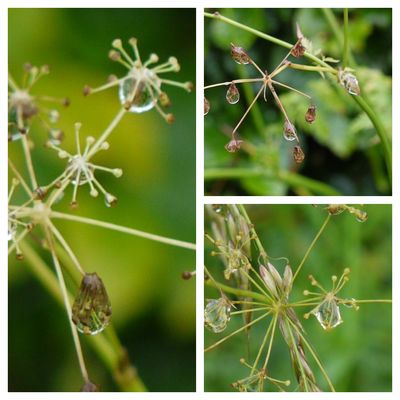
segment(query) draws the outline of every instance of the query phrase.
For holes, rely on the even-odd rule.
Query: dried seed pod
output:
[[[295,146],[293,149],[293,158],[295,162],[295,163],[300,164],[304,161],[305,157],[304,153],[301,147],[299,146]]]
[[[207,115],[210,109],[210,104],[207,98],[205,96],[204,99],[204,115]]]
[[[95,335],[103,331],[110,321],[112,312],[110,302],[104,285],[100,277],[95,273],[88,273],[83,277],[79,291],[72,308],[72,320],[76,326],[79,332],[88,335]]]
[[[334,215],[338,215],[342,213],[346,208],[346,205],[342,204],[331,204],[329,205],[328,205],[327,209],[329,213],[329,214]]]
[[[316,117],[316,106],[314,105],[310,105],[308,108],[307,113],[306,111],[305,118],[306,122],[310,123],[311,124],[315,121]]]
[[[233,138],[226,144],[225,148],[227,151],[232,153],[236,152],[240,149],[243,142],[244,141],[234,138]]]
[[[235,84],[232,82],[229,87],[226,94],[226,99],[229,104],[237,104],[240,98],[240,94]]]
[[[304,54],[306,50],[306,49],[302,44],[301,40],[298,40],[291,50],[291,55],[292,55],[297,58],[302,57]]]
[[[246,52],[242,47],[235,46],[235,45],[231,43],[231,55],[234,61],[239,64],[249,64],[250,60],[250,58]]]

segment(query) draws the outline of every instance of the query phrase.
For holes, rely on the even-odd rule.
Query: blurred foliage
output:
[[[242,150],[235,154],[228,154],[224,147],[233,128],[240,119],[255,95],[258,84],[238,84],[243,99],[234,107],[225,101],[225,87],[206,90],[206,95],[211,104],[211,109],[205,120],[205,169],[238,167],[251,169],[260,167],[266,171],[287,170],[327,183],[346,195],[375,195],[390,194],[385,168],[378,137],[369,119],[342,87],[327,77],[323,78],[316,73],[286,69],[277,80],[311,95],[317,107],[317,120],[312,126],[305,122],[304,115],[308,106],[308,100],[293,92],[277,87],[277,91],[291,119],[297,127],[306,158],[301,167],[292,162],[291,145],[282,139],[283,119],[270,94],[266,105],[260,98],[239,129],[240,137],[246,142],[253,144],[257,150],[255,155],[248,155]],[[382,121],[387,132],[391,136],[392,124],[391,82],[392,64],[392,20],[391,9],[359,9],[349,10],[349,41],[354,60],[350,65],[355,69],[362,91]],[[338,60],[342,60],[343,13],[341,9],[328,10],[305,8],[301,9],[219,9],[220,14],[290,43],[295,43],[295,22],[299,23],[304,35],[312,41],[314,53],[321,57],[328,56]],[[221,21],[205,18],[205,85],[237,79],[259,77],[250,65],[237,65],[230,57],[230,43],[244,47],[259,66],[271,71],[287,53],[286,49]],[[270,195],[303,194],[301,190],[281,181],[275,181],[270,178],[251,178],[238,181],[228,181],[222,180],[206,182],[205,189],[209,195]],[[337,25],[332,27],[328,14],[332,16]],[[298,62],[310,64],[307,60]],[[333,63],[334,68],[341,65]]]
[[[370,215],[366,222],[359,224],[352,215],[345,213],[332,217],[326,229],[315,246],[297,278],[290,300],[295,301],[304,299],[303,290],[313,290],[307,277],[310,273],[325,287],[331,287],[331,275],[340,276],[346,266],[351,269],[350,279],[339,295],[344,298],[369,299],[390,299],[392,295],[392,210],[390,205],[365,205],[364,210]],[[306,320],[302,316],[309,308],[295,308],[310,341],[313,346],[337,391],[384,392],[392,390],[392,308],[390,304],[362,304],[358,310],[340,307],[344,323],[330,332],[323,331],[313,316]],[[245,207],[269,257],[287,257],[294,271],[297,267],[328,213],[320,207],[314,208],[309,205],[253,205]],[[247,375],[249,370],[238,361],[242,357],[254,360],[268,325],[268,319],[254,325],[250,331],[248,341],[243,331],[205,355],[205,391],[224,391],[233,390],[229,384]],[[296,379],[292,372],[288,349],[279,332],[274,342],[268,374],[277,379],[290,379],[292,383],[289,389],[294,391]],[[218,257],[211,257],[212,245],[206,241],[205,254],[205,265],[219,282],[223,282],[223,266]],[[206,347],[244,325],[242,316],[233,316],[225,332],[216,335],[206,330],[204,343]],[[327,390],[326,383],[312,360],[313,370],[323,390]],[[206,287],[205,298],[216,298],[220,294],[214,289]],[[281,274],[285,265],[285,260],[270,260]],[[277,389],[266,382],[266,390],[271,392]],[[206,220],[205,230],[209,233],[209,221]],[[257,261],[253,259],[253,266],[257,267]]]
[[[85,98],[81,95],[84,84],[95,86],[103,84],[111,72],[120,76],[125,70],[107,58],[112,39],[119,37],[125,41],[136,35],[142,57],[146,58],[152,52],[157,52],[162,62],[172,55],[176,56],[181,64],[181,73],[170,76],[181,81],[195,80],[195,10],[185,9],[9,9],[9,69],[18,83],[22,74],[22,64],[28,61],[35,65],[49,64],[52,72],[35,86],[34,93],[71,98],[71,107],[62,111],[59,126],[67,134],[63,146],[70,150],[73,145],[73,123],[82,122],[82,135],[99,136],[120,109],[116,88]],[[55,221],[87,272],[98,272],[105,283],[113,306],[113,321],[139,373],[151,391],[195,391],[195,283],[181,280],[180,273],[195,266],[195,252],[72,222]],[[107,209],[100,198],[92,199],[86,190],[79,191],[79,210],[69,210],[71,187],[57,209],[187,241],[195,242],[195,96],[178,88],[168,87],[176,122],[170,127],[155,110],[142,114],[127,114],[110,137],[110,149],[97,155],[95,160],[107,166],[122,168],[125,174],[119,179],[107,174],[100,176],[105,187],[119,198],[118,207]],[[41,287],[23,263],[10,258],[9,270],[9,391],[64,391],[79,390],[81,379],[66,314]],[[40,183],[47,183],[62,171],[65,161],[58,158],[55,152],[42,148],[48,137],[40,125],[35,125],[30,134],[36,144],[32,154]],[[116,390],[107,370],[85,342],[91,338],[82,338],[90,376],[105,391]],[[25,174],[19,141],[9,145],[9,155]]]

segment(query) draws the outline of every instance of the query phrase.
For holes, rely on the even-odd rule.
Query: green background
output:
[[[66,138],[63,144],[68,151],[73,149],[73,123],[82,122],[81,136],[92,135],[98,137],[120,109],[116,88],[85,98],[81,95],[85,83],[94,87],[103,84],[111,73],[122,76],[125,69],[107,58],[112,39],[120,37],[125,42],[132,36],[138,37],[142,59],[146,59],[151,52],[157,52],[162,63],[171,55],[178,57],[182,72],[164,77],[181,81],[195,81],[195,10],[187,9],[9,9],[9,68],[16,81],[20,83],[23,63],[30,62],[35,65],[50,64],[51,73],[34,86],[33,93],[71,98],[71,107],[62,110],[58,126],[64,130]],[[87,272],[97,271],[105,283],[113,306],[113,320],[122,340],[146,385],[153,391],[195,391],[195,281],[182,281],[180,271],[195,269],[195,255],[193,251],[171,247],[131,236],[70,222],[55,221]],[[63,201],[56,206],[58,210],[103,220],[191,242],[195,242],[195,95],[173,87],[165,87],[173,103],[171,110],[176,116],[175,125],[167,125],[155,110],[140,115],[132,114],[126,115],[110,137],[110,149],[97,155],[94,161],[106,166],[122,168],[125,174],[118,179],[108,174],[98,174],[106,189],[119,198],[118,207],[110,209],[105,207],[101,195],[96,200],[90,197],[86,186],[81,187],[78,197],[80,208],[72,211],[68,206],[72,194],[69,187]],[[81,380],[66,313],[40,285],[22,262],[15,262],[12,255],[9,267],[9,391],[63,391],[80,390]],[[29,133],[36,143],[32,155],[40,183],[44,184],[55,178],[65,168],[65,161],[59,159],[54,151],[42,148],[48,134],[36,122]],[[103,391],[117,390],[107,371],[83,338],[83,346],[90,375]],[[25,174],[19,141],[9,145],[9,155]],[[45,260],[50,261],[47,253],[42,253]]]
[[[276,170],[293,172],[326,183],[345,195],[380,195],[391,194],[378,138],[369,120],[343,88],[329,79],[323,80],[319,73],[294,70],[287,70],[277,76],[277,80],[304,92],[312,97],[312,101],[317,107],[317,119],[312,125],[306,124],[304,116],[309,104],[306,98],[280,87],[275,88],[291,120],[296,127],[306,159],[299,167],[292,160],[293,143],[286,142],[283,138],[283,118],[271,94],[267,94],[267,104],[261,97],[238,129],[239,137],[254,146],[257,151],[256,156],[250,156],[243,150],[231,155],[223,146],[229,141],[228,137],[257,93],[260,84],[237,84],[242,99],[235,105],[227,104],[225,97],[227,86],[207,89],[205,93],[212,107],[205,119],[205,171],[217,168],[228,168],[260,169],[270,174]],[[392,9],[359,9],[349,9],[349,44],[355,59],[349,66],[354,68],[360,84],[362,95],[366,95],[373,108],[380,117],[389,137],[392,129],[392,45]],[[299,25],[305,37],[312,41],[313,51],[322,51],[317,57],[328,56],[342,61],[343,9],[327,10],[337,24],[335,30],[322,9],[311,8],[287,9],[261,9],[218,9],[221,15],[282,40],[293,44],[296,40],[296,21]],[[250,65],[237,65],[230,56],[230,43],[243,47],[257,64],[270,72],[276,67],[287,53],[287,49],[216,19],[205,18],[205,85],[245,78],[259,78],[259,73]],[[205,190],[209,195],[257,195],[314,194],[304,184],[290,185],[279,179],[262,178],[222,179],[206,181]],[[311,65],[308,59],[289,57],[292,62]],[[336,68],[342,65],[330,64]]]
[[[311,273],[323,287],[330,288],[332,275],[340,276],[346,266],[351,269],[350,280],[338,295],[343,298],[370,299],[390,299],[392,287],[391,274],[392,256],[392,213],[390,205],[364,205],[369,217],[365,223],[359,223],[348,212],[332,217],[325,230],[312,251],[297,279],[290,300],[295,301],[304,299],[303,290],[313,291],[307,276]],[[301,316],[311,309],[299,307],[296,311],[306,332],[306,336],[316,351],[336,390],[343,391],[367,392],[392,391],[392,308],[390,304],[363,304],[358,311],[341,306],[341,312],[344,323],[329,332],[324,331],[313,315],[307,321]],[[310,244],[321,226],[327,214],[321,207],[315,208],[310,205],[254,205],[245,207],[269,257],[285,257],[289,259],[292,269],[296,269]],[[242,332],[205,354],[205,391],[232,391],[230,384],[248,375],[249,369],[238,362],[241,357],[248,359],[246,335]],[[267,373],[273,378],[285,380],[290,379],[292,384],[288,390],[294,390],[296,380],[292,371],[288,349],[278,330]],[[268,325],[267,319],[253,325],[250,331],[250,360],[254,360]],[[227,329],[218,335],[205,329],[205,348],[243,325],[242,315],[232,316]],[[218,281],[223,281],[223,263],[216,257],[211,257],[212,246],[207,241],[205,251],[205,264]],[[315,363],[310,363],[322,390],[329,390]],[[204,298],[217,298],[219,292],[207,286]],[[285,261],[271,261],[282,274]],[[272,391],[277,389],[266,381],[265,390]],[[257,267],[256,256],[253,250],[253,266]],[[205,231],[210,232],[209,221],[206,221]]]

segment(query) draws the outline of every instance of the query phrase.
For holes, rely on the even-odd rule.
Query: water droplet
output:
[[[338,215],[342,213],[346,208],[346,205],[340,204],[331,204],[327,207],[329,214],[334,215]]]
[[[323,329],[328,331],[331,330],[342,323],[343,321],[341,317],[340,311],[339,307],[335,298],[329,294],[328,294],[326,299],[315,309],[311,312],[317,319]]]
[[[283,134],[285,139],[288,141],[293,141],[297,139],[297,137],[296,130],[294,126],[290,121],[286,120],[285,121],[284,126],[284,130]]]
[[[51,129],[49,132],[48,136],[49,140],[52,144],[56,146],[60,145],[64,137],[64,136],[63,132],[59,129]]]
[[[49,120],[51,123],[55,123],[58,122],[60,115],[59,111],[55,109],[51,109],[53,110],[50,110],[48,116],[49,116]]]
[[[340,71],[339,72],[338,77],[340,85],[341,85],[351,94],[356,96],[360,95],[360,89],[358,81],[355,75],[348,71],[344,70]]]
[[[210,109],[210,104],[207,98],[205,96],[204,99],[204,115],[207,115]]]
[[[227,91],[226,95],[226,99],[229,104],[237,104],[240,98],[240,94],[235,84],[233,83],[231,83]]]
[[[222,297],[218,299],[207,300],[207,304],[205,309],[204,316],[205,326],[210,330],[215,333],[221,332],[225,330],[230,319],[230,312],[231,308],[229,304],[227,299]]]
[[[104,198],[105,204],[108,207],[114,207],[116,206],[118,201],[117,197],[114,196],[108,193],[107,193]]]
[[[359,222],[363,222],[367,221],[368,217],[368,215],[365,211],[357,209],[353,207],[349,207],[348,210],[351,214],[355,216],[357,221]]]
[[[8,233],[7,238],[8,236],[8,241],[10,241],[14,239],[16,234],[17,229],[17,225],[14,221],[10,221],[9,219],[8,224]]]
[[[234,61],[239,64],[249,64],[250,60],[250,58],[246,52],[242,47],[234,46],[236,45],[231,44],[231,55]]]
[[[148,69],[143,67],[139,68],[135,67],[129,72],[129,77],[121,81],[119,88],[119,96],[121,104],[124,105],[129,102],[135,88],[137,85],[135,97],[130,103],[129,111],[135,113],[142,113],[151,110],[155,105],[158,99],[158,95],[154,87],[159,88],[161,87],[161,82],[155,73]]]
[[[75,324],[79,332],[88,335],[95,335],[103,331],[110,321],[112,312],[108,296],[104,285],[100,277],[95,273],[88,273],[83,277],[79,291],[72,308],[72,320]]]
[[[305,118],[306,122],[310,123],[310,124],[314,122],[316,118],[316,106],[314,105],[310,105],[308,108],[307,113],[306,111]]]

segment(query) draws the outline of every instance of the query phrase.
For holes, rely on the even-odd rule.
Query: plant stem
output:
[[[204,89],[204,90],[217,87],[224,86],[228,86],[232,84],[232,83],[236,84],[241,83],[248,83],[259,82],[263,82],[264,79],[262,78],[251,78],[247,79],[238,79],[230,81],[224,82],[219,83],[205,86]]]
[[[289,171],[277,171],[275,174],[258,168],[209,168],[204,171],[204,180],[227,179],[239,179],[263,177],[267,178],[280,180],[294,187],[305,187],[314,193],[320,195],[335,196],[342,195],[337,190],[326,184]]]
[[[213,279],[207,279],[209,280],[205,280],[205,285],[212,287],[227,293],[233,294],[238,297],[244,297],[253,298],[258,300],[267,305],[271,303],[270,302],[269,299],[265,296],[259,293],[248,290],[240,289],[229,286],[212,280]]]
[[[342,65],[344,69],[348,66],[349,54],[349,41],[348,20],[348,9],[344,7],[343,14],[343,58]]]
[[[35,173],[31,156],[31,154],[28,141],[26,134],[21,134],[21,138],[25,160],[27,168],[31,183],[32,190],[34,190],[38,187]]]
[[[314,238],[307,250],[304,256],[296,270],[296,271],[293,277],[292,282],[293,283],[300,271],[309,255],[311,251],[323,232],[331,218],[331,214],[328,214],[327,218],[326,218],[317,234]]]
[[[73,221],[95,226],[101,227],[103,228],[121,232],[151,240],[167,244],[173,246],[194,250],[197,248],[195,244],[157,235],[135,229],[114,224],[85,217],[72,215],[70,214],[52,211],[50,215],[51,218],[55,218]]]
[[[148,390],[138,375],[133,376],[128,380],[126,379],[122,380],[119,378],[120,374],[120,368],[119,368],[121,356],[125,351],[118,340],[107,341],[103,333],[90,338],[88,344],[93,347],[104,363],[113,375],[120,388],[125,391],[135,391],[142,392]],[[21,245],[26,262],[31,271],[42,285],[59,304],[63,306],[63,297],[60,291],[57,279],[50,269],[34,249],[25,241]],[[111,323],[107,328],[105,332],[109,336],[116,337],[115,331]],[[68,292],[68,297],[70,302],[74,299]]]

